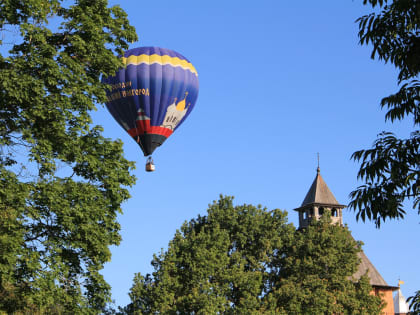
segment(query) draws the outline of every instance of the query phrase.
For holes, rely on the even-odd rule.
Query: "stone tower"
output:
[[[299,228],[304,228],[308,226],[311,220],[318,220],[327,209],[331,212],[332,223],[336,224],[343,225],[342,215],[342,211],[346,206],[341,204],[337,201],[320,174],[320,169],[318,166],[317,170],[317,174],[301,206],[295,209],[294,210],[299,212]]]
[[[343,220],[342,211],[346,206],[339,203],[336,199],[320,174],[320,169],[318,166],[316,176],[300,207],[295,209],[293,209],[299,213],[299,229],[305,228],[310,224],[311,220],[318,220],[326,210],[329,210],[331,214],[332,224],[338,224],[343,227]],[[385,307],[382,314],[387,315],[394,315],[394,310],[393,291],[397,291],[399,287],[389,286],[363,251],[358,253],[360,261],[357,272],[351,277],[355,280],[357,280],[366,273],[370,279],[370,283],[372,287],[371,294],[381,296],[386,303]]]

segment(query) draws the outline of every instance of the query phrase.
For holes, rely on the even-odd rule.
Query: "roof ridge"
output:
[[[362,249],[358,254],[357,254],[360,259],[360,265],[359,263],[358,269],[353,275],[353,277],[357,280],[359,280],[366,272],[370,280],[370,284],[375,286],[390,287],[394,288],[393,287],[387,284],[387,283],[383,278],[379,272],[364,252]]]

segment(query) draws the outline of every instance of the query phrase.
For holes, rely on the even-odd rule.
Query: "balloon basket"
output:
[[[152,157],[149,157],[146,163],[145,168],[145,169],[147,172],[151,172],[155,171],[155,165],[154,165]]]

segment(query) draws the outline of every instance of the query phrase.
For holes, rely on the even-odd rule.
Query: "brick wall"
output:
[[[393,293],[392,289],[383,288],[379,287],[373,287],[371,294],[373,294],[377,296],[381,296],[382,298],[386,303],[386,305],[382,312],[383,315],[394,315]]]

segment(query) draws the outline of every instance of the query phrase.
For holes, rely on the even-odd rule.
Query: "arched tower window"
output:
[[[314,209],[315,208],[311,207],[309,212],[312,217],[314,214]]]
[[[333,208],[331,212],[332,216],[334,217],[338,217],[338,212],[336,208]]]
[[[325,208],[321,207],[319,209],[319,214],[321,217],[324,213],[324,209]]]

